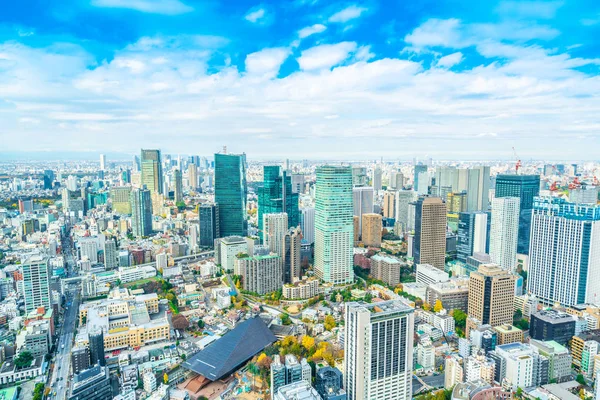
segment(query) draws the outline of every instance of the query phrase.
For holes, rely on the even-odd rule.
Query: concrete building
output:
[[[23,260],[20,269],[23,279],[23,292],[25,303],[25,311],[28,313],[40,307],[47,309],[51,309],[50,282],[48,260],[42,256],[36,255]]]
[[[450,355],[445,358],[444,365],[445,376],[444,381],[444,389],[450,389],[459,383],[463,381],[463,374],[464,376],[463,368],[461,364],[462,358],[457,355]]]
[[[554,341],[539,341],[532,338],[529,343],[534,350],[539,354],[545,357],[549,360],[549,370],[548,381],[564,382],[571,379],[572,370],[571,369],[572,358],[568,351],[565,347]]]
[[[505,197],[501,198],[494,198],[492,201],[492,212],[490,232],[490,238],[489,253],[492,262],[499,265],[504,269],[511,272],[515,270],[518,243],[519,225],[519,198],[515,197]]]
[[[479,270],[470,274],[469,286],[468,315],[475,318],[485,324],[489,324],[495,327],[502,324],[511,324],[513,320],[514,307],[513,309],[514,297],[515,277],[511,274],[497,265],[489,264],[479,266]]]
[[[448,273],[444,271],[434,267],[428,264],[416,264],[416,282],[424,284],[429,285],[440,282],[446,282],[450,280]]]
[[[359,232],[362,233],[362,214],[368,214],[373,213],[374,197],[374,192],[372,187],[360,186],[353,188],[353,215],[359,217]]]
[[[287,299],[307,299],[315,296],[319,294],[319,280],[313,277],[309,278],[305,277],[303,280],[294,282],[294,283],[284,285],[282,291],[282,296]]]
[[[460,309],[464,312],[468,312],[469,286],[469,279],[452,279],[445,282],[438,282],[429,285],[426,292],[426,299],[429,304],[434,305],[439,300],[441,301],[444,308],[448,310]]]
[[[200,227],[199,244],[202,247],[213,247],[216,239],[221,237],[219,222],[219,205],[216,203],[206,203],[199,206],[198,213],[199,211],[199,223]]]
[[[236,258],[237,269],[243,277],[243,288],[248,291],[262,295],[276,291],[282,288],[283,283],[282,268],[282,261],[280,256],[275,254],[263,256],[255,256],[241,255]]]
[[[383,217],[388,218],[395,218],[395,210],[396,196],[396,192],[387,190],[384,194],[383,201]]]
[[[103,367],[97,365],[85,370],[74,376],[70,386],[69,400],[113,400],[113,395],[108,367]]]
[[[412,230],[412,226],[414,223],[414,216],[411,218],[409,210],[409,204],[417,200],[418,196],[416,191],[412,190],[400,190],[395,193],[395,218],[397,223],[399,223],[402,228],[402,232],[406,232]]]
[[[374,279],[380,280],[392,286],[395,286],[400,283],[401,267],[401,263],[398,259],[382,254],[378,254],[371,257],[371,274]]]
[[[530,334],[531,338],[542,341],[555,341],[562,345],[566,345],[571,338],[575,335],[576,317],[567,313],[556,310],[541,310],[541,311],[533,313],[530,318]]]
[[[443,270],[445,266],[446,246],[446,206],[441,198],[428,198],[422,197],[417,200],[415,222],[415,234],[413,244],[413,256],[416,264],[429,264],[435,267]]]
[[[315,239],[315,208],[302,208],[301,211],[301,228],[303,236],[303,240],[310,244],[314,243]]]
[[[240,275],[240,271],[234,270],[236,255],[241,254],[248,254],[248,246],[247,242],[243,237],[237,236],[232,236],[230,237],[226,237],[215,240],[215,259],[216,263],[221,265],[226,271],[234,271],[234,274]]]
[[[115,213],[128,215],[132,212],[130,199],[132,190],[131,186],[121,186],[117,187],[111,187],[109,194],[111,201],[112,205],[112,209]]]
[[[513,391],[519,387],[524,388],[542,385],[548,383],[548,369],[549,363],[547,358],[538,354],[530,345],[521,343],[513,343],[497,346],[494,352],[490,352],[490,356],[496,363],[496,371],[495,382],[501,382],[506,378],[506,383]]]
[[[77,374],[87,369],[89,369],[90,365],[90,361],[89,348],[82,346],[72,347],[71,356],[71,368],[73,374]]]
[[[301,260],[302,240],[302,233],[300,227],[293,227],[286,231],[285,237],[283,261],[284,272],[283,275],[285,283],[290,283],[301,278],[302,274]]]
[[[368,213],[362,215],[362,241],[365,247],[381,247],[383,225],[382,222],[382,217],[380,214]]]
[[[518,342],[523,342],[524,338],[524,332],[520,329],[510,324],[502,324],[504,325],[497,326],[493,328],[497,333],[497,341],[498,345],[501,345]]]

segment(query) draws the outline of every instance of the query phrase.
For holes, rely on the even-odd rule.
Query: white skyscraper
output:
[[[106,155],[104,154],[100,154],[100,170],[105,171],[106,169]]]
[[[359,232],[362,232],[362,215],[368,213],[373,213],[374,192],[372,187],[353,187],[353,201],[354,215],[359,217]]]
[[[430,181],[430,179],[429,175],[427,171],[423,171],[418,173],[418,184],[416,188],[415,188],[418,194],[421,195],[427,194]]]
[[[116,243],[113,238],[104,238],[104,262],[106,270],[110,270],[115,269],[119,266],[118,263],[118,256]]]
[[[503,269],[511,271],[515,268],[517,251],[519,222],[519,209],[520,199],[516,197],[504,197],[502,198],[494,198],[492,202],[492,212],[490,234],[490,242],[489,251],[492,262],[501,266]]]
[[[301,228],[303,236],[303,240],[311,244],[315,241],[315,208],[302,208],[301,211]]]
[[[272,213],[272,214],[263,214],[263,225],[264,245],[269,247],[270,251],[279,255],[283,260],[285,256],[285,237],[288,230],[288,217],[287,213]]]
[[[600,207],[592,205],[580,205],[567,202],[563,199],[535,197],[532,212],[528,280],[528,290],[544,303],[551,304],[557,302],[565,306],[588,303],[597,303],[600,299]]]
[[[407,231],[409,226],[409,203],[413,202],[417,200],[418,196],[416,192],[412,190],[401,190],[396,192],[395,205],[395,212],[396,222],[398,222],[402,225],[403,231]],[[413,222],[414,220],[414,214],[413,216]]]
[[[382,172],[381,168],[378,166],[373,170],[372,177],[372,185],[374,189],[374,190],[378,191],[382,190]]]
[[[414,310],[398,300],[393,300],[371,304],[350,302],[346,304],[345,319],[345,363],[344,384],[348,400],[385,400],[389,399],[402,400],[412,399],[413,340],[414,326]]]

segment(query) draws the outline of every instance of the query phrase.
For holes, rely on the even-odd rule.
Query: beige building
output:
[[[395,286],[400,283],[401,267],[400,261],[394,258],[381,254],[371,257],[371,276],[375,279],[380,280],[391,286]]]
[[[288,283],[292,282],[301,278],[302,273],[301,264],[301,241],[303,237],[300,227],[294,227],[289,229],[285,236],[285,240],[284,269],[284,281]]]
[[[387,191],[384,193],[383,204],[383,216],[386,218],[395,218],[395,200],[396,196],[395,192],[391,191]]]
[[[307,299],[315,296],[319,294],[319,280],[313,277],[309,278],[305,277],[303,279],[292,284],[284,284],[282,291],[282,296],[287,299]]]
[[[504,324],[493,328],[497,333],[497,344],[500,345],[508,344],[518,342],[523,342],[524,338],[524,332],[520,329],[512,325],[508,324]]]
[[[354,245],[355,247],[359,245],[358,244],[360,240],[360,230],[359,217],[357,216],[353,216],[354,239]]]
[[[484,264],[479,266],[478,271],[471,273],[469,282],[468,315],[478,320],[483,324],[488,324],[494,327],[504,324],[511,324],[513,319],[514,307],[515,276],[511,274],[507,271],[494,264]]]
[[[415,233],[413,243],[413,256],[416,264],[429,264],[440,269],[444,269],[445,265],[446,247],[446,205],[441,198],[433,197],[428,197],[419,199],[416,205],[415,218]]]
[[[121,214],[131,214],[132,211],[131,206],[130,197],[132,188],[129,186],[125,186],[121,187],[112,187],[110,190],[110,196],[112,204],[112,208],[114,212]]]
[[[381,247],[382,229],[383,229],[382,218],[381,214],[371,213],[367,213],[362,215],[362,240],[363,244],[367,247]]]

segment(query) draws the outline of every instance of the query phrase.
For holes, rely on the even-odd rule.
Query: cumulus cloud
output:
[[[302,39],[312,35],[315,34],[323,32],[328,28],[325,25],[321,24],[314,24],[314,25],[306,27],[298,31],[298,37]]]
[[[438,60],[436,64],[438,67],[449,68],[460,63],[463,59],[463,54],[460,52],[456,52],[442,57]]]
[[[91,4],[97,7],[114,8],[123,8],[136,10],[141,12],[168,15],[176,15],[186,13],[193,11],[193,8],[185,4],[179,0],[92,0]]]
[[[332,23],[345,23],[349,21],[360,17],[364,13],[369,9],[355,5],[351,5],[335,13],[329,17],[328,21]]]
[[[271,48],[267,49],[264,49],[258,52],[252,53],[247,56],[245,62],[246,72],[251,75],[260,76],[268,78],[272,78],[276,76],[279,71],[281,65],[289,55],[290,53],[289,49],[283,48]]]
[[[357,48],[357,44],[354,42],[343,42],[335,44],[325,44],[313,47],[303,51],[301,55],[297,60],[302,70],[313,70],[328,69],[341,63],[347,59]]]

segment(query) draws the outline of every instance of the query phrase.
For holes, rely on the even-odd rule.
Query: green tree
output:
[[[585,385],[586,383],[584,376],[582,374],[578,374],[576,378],[576,381],[582,385]]]
[[[32,354],[28,351],[23,351],[14,359],[14,363],[17,368],[21,368],[25,367],[30,366],[34,358]]]
[[[324,322],[324,326],[326,330],[330,331],[334,328],[336,327],[336,322],[333,316],[329,315],[328,314],[325,318]]]
[[[514,313],[513,318],[513,322],[515,323],[523,318],[521,310],[517,309]]]
[[[465,329],[466,325],[467,314],[462,311],[462,310],[458,309],[454,309],[452,313],[453,319],[454,317],[456,327],[463,329]]]

